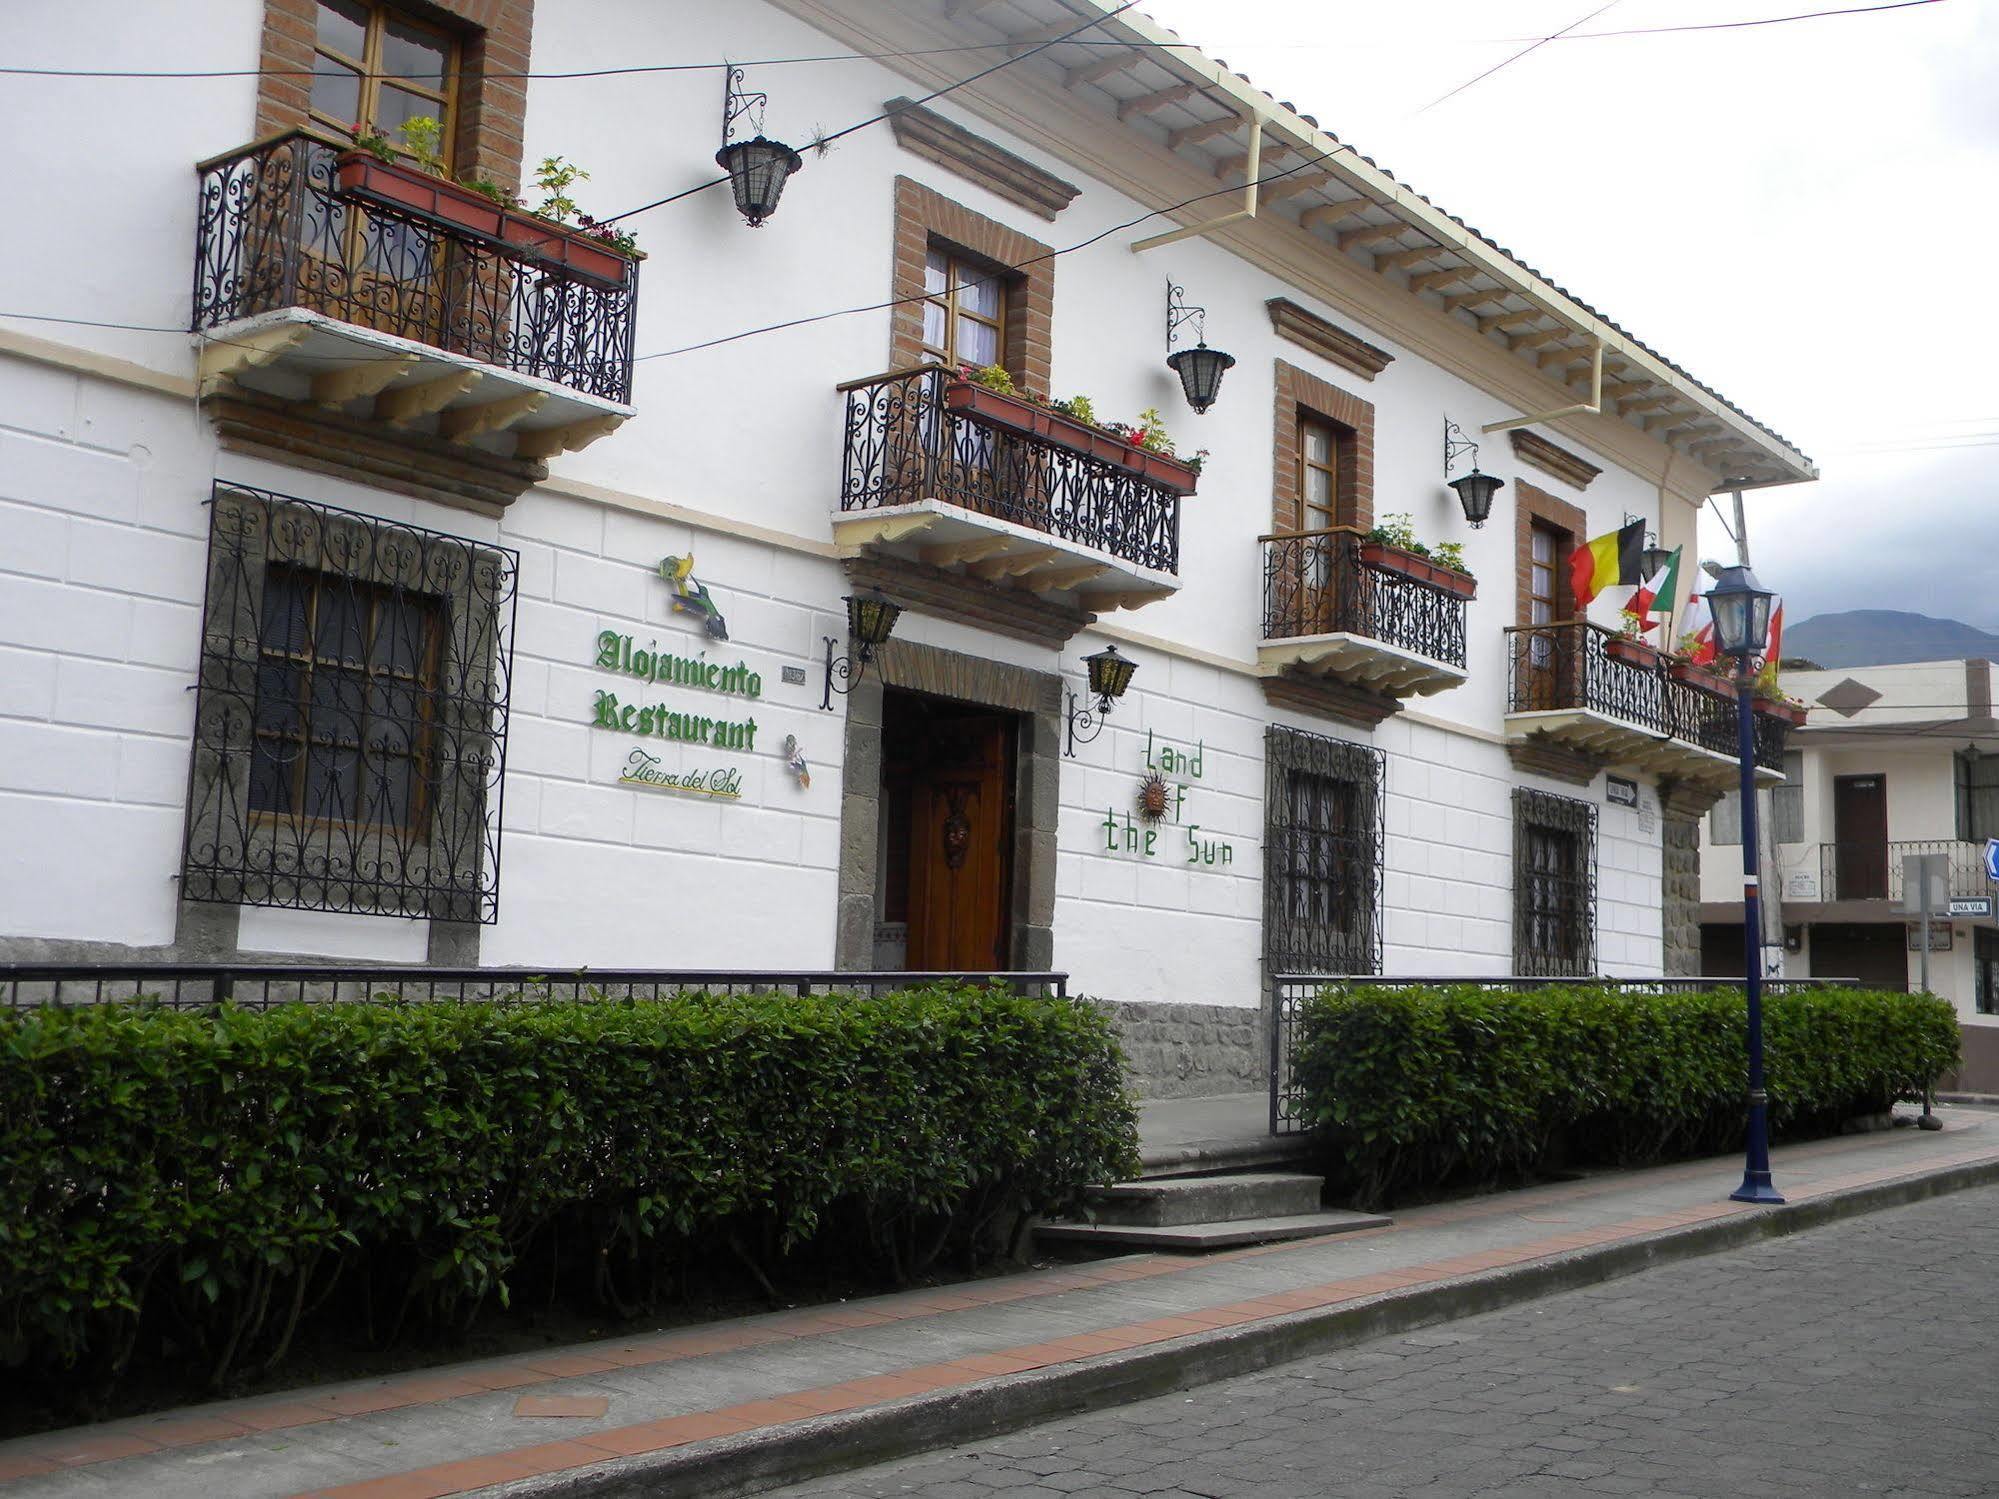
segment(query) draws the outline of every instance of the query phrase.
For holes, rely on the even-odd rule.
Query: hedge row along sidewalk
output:
[[[1047,1211],[1087,1184],[1135,1172],[1135,1124],[1108,1021],[1094,1006],[943,986],[867,998],[770,993],[582,1003],[294,1005],[268,1011],[183,1013],[126,1005],[22,1010],[0,1017],[0,1367],[13,1400],[109,1384],[134,1360],[187,1375],[189,1397],[234,1369],[280,1367],[302,1318],[341,1319],[384,1340],[460,1325],[486,1301],[505,1301],[525,1253],[536,1254],[538,1293],[565,1270],[571,1296],[632,1313],[667,1303],[687,1266],[711,1258],[780,1281],[794,1251],[849,1267],[864,1284],[897,1284],[945,1251],[965,1259],[1002,1250],[1022,1215]]]
[[[504,1494],[641,1495],[754,1491],[793,1479],[977,1438],[1054,1414],[1115,1404],[1627,1273],[1658,1263],[1965,1186],[1999,1182],[1999,1112],[1949,1106],[1937,1135],[1906,1128],[1778,1148],[1773,1165],[1791,1206],[1764,1210],[1725,1200],[1741,1173],[1736,1155],[1601,1176],[1406,1211],[1391,1228],[1196,1260],[1154,1255],[765,1316],[657,1337],[608,1341],[251,1401],[220,1404],[0,1445],[0,1480],[25,1499],[128,1493],[171,1499],[319,1494],[341,1499],[419,1499],[506,1485]]]
[[[1359,1206],[1374,1206],[1407,1190],[1487,1182],[1573,1164],[1636,1165],[1728,1150],[1742,1139],[1746,1008],[1741,990],[1642,992],[1581,983],[1512,993],[1466,985],[1326,988],[1304,1005],[1294,1067],[1307,1118],[1320,1128]],[[1958,1059],[1959,1031],[1950,1003],[1931,995],[1827,988],[1780,993],[1764,1001],[1769,1113],[1773,1139],[1807,1139],[1837,1132],[1856,1116],[1879,1115],[1898,1100],[1918,1101]]]

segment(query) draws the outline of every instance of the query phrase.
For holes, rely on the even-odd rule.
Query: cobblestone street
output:
[[[1809,1496],[1961,1496],[1999,1494],[1999,1310],[1999,1187],[1946,1197],[1201,1388],[783,1491],[791,1499],[1068,1494],[1447,1499],[1486,1495]]]

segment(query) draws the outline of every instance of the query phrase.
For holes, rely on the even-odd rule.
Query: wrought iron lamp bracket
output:
[[[1448,480],[1459,459],[1466,453],[1470,452],[1472,469],[1477,470],[1479,445],[1477,441],[1467,438],[1460,425],[1446,416],[1444,423],[1444,477]]]
[[[1066,757],[1073,758],[1076,745],[1092,743],[1101,734],[1114,700],[1106,695],[1099,696],[1093,705],[1079,710],[1077,694],[1072,689],[1068,693],[1067,733]]]
[[[1205,307],[1186,304],[1184,289],[1169,278],[1167,288],[1166,319],[1166,341],[1169,353],[1172,349],[1175,337],[1181,327],[1190,321],[1194,322],[1197,341],[1205,345]]]
[[[874,656],[874,648],[864,643],[856,642],[850,655],[835,657],[837,637],[827,635],[824,639],[826,650],[825,688],[821,706],[823,711],[831,711],[831,697],[836,694],[846,695],[858,686]]]
[[[749,116],[749,126],[753,135],[760,136],[764,133],[764,112],[769,100],[767,92],[742,90],[739,86],[745,81],[744,68],[728,65],[724,71],[725,94],[722,123],[722,144],[726,147],[731,143],[737,122]]]

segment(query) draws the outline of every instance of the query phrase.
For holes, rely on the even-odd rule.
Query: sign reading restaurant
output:
[[[673,684],[755,699],[761,696],[762,676],[743,661],[727,666],[700,657],[687,657],[659,650],[655,640],[643,648],[636,647],[634,637],[607,630],[597,636],[596,666],[654,684]],[[731,720],[671,710],[662,705],[621,701],[616,693],[600,689],[593,700],[592,727],[754,753],[757,724],[753,717]]]

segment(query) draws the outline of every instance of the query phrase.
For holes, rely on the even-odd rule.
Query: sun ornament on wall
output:
[[[1163,775],[1155,770],[1141,779],[1137,797],[1137,809],[1141,819],[1148,823],[1157,823],[1165,817],[1170,803],[1170,788]]]

